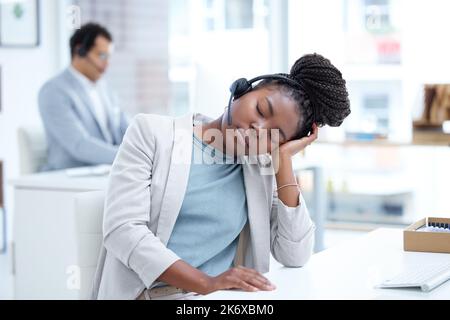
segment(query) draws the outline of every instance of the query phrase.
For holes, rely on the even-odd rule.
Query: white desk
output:
[[[14,291],[16,299],[79,299],[79,290],[68,290],[67,283],[70,275],[68,267],[78,264],[75,236],[76,229],[74,215],[74,197],[77,193],[89,191],[105,190],[107,182],[107,176],[86,177],[68,177],[64,171],[57,171],[53,172],[36,174],[22,177],[11,181],[14,191],[14,212],[13,249]]]
[[[314,255],[304,268],[287,268],[277,265],[266,275],[277,287],[275,291],[250,293],[239,291],[220,291],[201,297],[201,299],[239,299],[249,300],[266,299],[270,300],[279,299],[450,299],[450,280],[427,294],[416,289],[374,289],[374,286],[388,276],[395,275],[404,265],[436,261],[450,261],[450,254],[404,252],[402,229],[386,229],[382,228],[372,232],[355,241],[350,241]]]
[[[10,181],[10,182],[15,189],[33,189],[44,190],[67,191],[87,191],[102,190],[106,187],[107,179],[107,175],[99,176],[69,177],[64,170],[61,171],[54,171],[42,173],[27,175],[21,177]]]

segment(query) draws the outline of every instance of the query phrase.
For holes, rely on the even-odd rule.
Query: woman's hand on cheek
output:
[[[310,136],[304,137],[300,139],[294,140],[289,141],[279,146],[279,152],[280,156],[287,156],[291,157],[304,149],[318,138],[318,126],[314,123],[312,127],[313,131]]]

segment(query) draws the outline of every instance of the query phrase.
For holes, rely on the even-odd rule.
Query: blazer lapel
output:
[[[120,119],[119,121],[120,114],[119,109],[112,103],[111,99],[107,93],[107,89],[105,83],[101,83],[99,89],[100,97],[107,114],[107,125],[114,143],[115,145],[120,139],[118,136],[118,131],[117,129],[120,125]]]
[[[173,144],[167,181],[162,201],[159,221],[156,234],[164,244],[167,244],[180,210],[187,186],[190,169],[192,150],[192,137],[193,131],[192,127],[193,121],[192,114],[183,117],[174,119],[173,138]]]
[[[102,131],[100,125],[96,116],[92,108],[92,102],[82,85],[78,82],[80,81],[74,77],[68,68],[65,72],[66,73],[66,77],[70,83],[70,87],[75,89],[74,90],[76,97],[81,100],[82,104],[75,104],[77,109],[84,114],[87,111],[90,115],[92,119],[97,127],[98,131],[105,140],[107,140]]]
[[[250,236],[253,254],[252,253],[254,267],[260,270],[264,270],[268,269],[268,263],[270,259],[270,207],[268,207],[267,198],[268,196],[271,200],[273,195],[268,195],[265,193],[269,190],[265,184],[267,182],[261,174],[259,164],[247,164],[244,159],[243,164],[243,173],[247,200],[248,216],[248,220],[250,228]]]

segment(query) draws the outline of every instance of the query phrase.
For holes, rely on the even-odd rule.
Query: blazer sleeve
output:
[[[137,115],[126,132],[118,153],[112,167],[106,195],[103,228],[104,244],[105,248],[126,266],[136,272],[147,288],[172,264],[180,258],[163,244],[148,227],[150,216],[150,189],[155,149],[155,139],[148,122],[142,115]]]
[[[276,260],[287,267],[301,267],[308,261],[313,251],[315,226],[311,219],[305,202],[300,192],[299,197],[299,205],[296,207],[288,207],[278,198],[276,188],[274,188],[272,203],[270,223],[271,225],[271,253]]]
[[[63,90],[52,84],[46,84],[41,90],[39,94],[39,110],[46,129],[73,158],[88,164],[108,164],[112,163],[119,147],[108,144],[101,140],[93,137],[89,134],[80,121],[72,107],[72,103],[69,97]]]

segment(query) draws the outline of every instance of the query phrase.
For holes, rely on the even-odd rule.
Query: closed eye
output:
[[[264,116],[261,111],[259,107],[259,104],[257,104],[256,109],[258,113],[261,117],[265,117]]]

